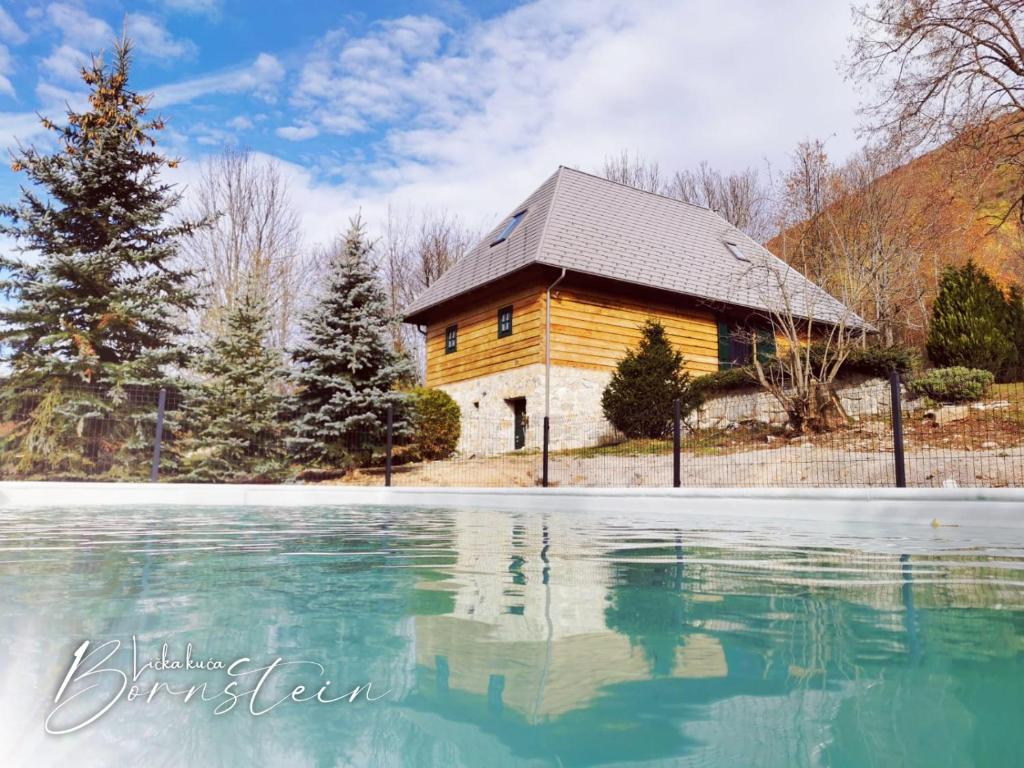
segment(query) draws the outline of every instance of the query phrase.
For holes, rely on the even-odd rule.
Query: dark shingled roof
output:
[[[781,311],[787,302],[794,316],[829,322],[843,320],[850,327],[868,326],[845,306],[711,210],[627,186],[562,166],[493,230],[486,237],[412,302],[405,312],[410,317],[534,263],[669,291],[718,303],[765,311]],[[510,217],[525,210],[525,215],[505,241],[491,245]],[[730,242],[744,259],[733,255]]]

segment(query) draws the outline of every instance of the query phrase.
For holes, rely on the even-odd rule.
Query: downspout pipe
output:
[[[548,287],[546,291],[545,312],[545,407],[544,415],[546,419],[550,417],[550,384],[551,362],[551,294],[553,289],[565,278],[567,269],[563,267],[560,276],[552,283]]]

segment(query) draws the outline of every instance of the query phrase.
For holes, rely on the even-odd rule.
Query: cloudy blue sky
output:
[[[328,238],[358,209],[375,224],[389,203],[450,209],[478,228],[493,223],[562,163],[592,171],[609,154],[628,147],[660,161],[665,170],[692,166],[704,159],[724,169],[785,164],[791,148],[804,137],[828,137],[831,154],[841,158],[855,147],[856,95],[835,69],[852,28],[846,0],[734,0],[728,4],[701,0],[582,0],[387,2],[334,2],[247,0],[61,0],[0,1],[0,145],[42,141],[35,112],[58,117],[65,103],[78,104],[83,93],[76,69],[87,53],[107,48],[124,23],[137,46],[134,86],[150,94],[169,123],[165,145],[186,160],[176,181],[188,187],[203,156],[226,144],[242,145],[282,163],[311,242]],[[13,199],[20,179],[0,169],[0,199]]]

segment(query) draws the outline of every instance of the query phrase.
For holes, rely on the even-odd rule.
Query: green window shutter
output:
[[[763,330],[758,332],[758,359],[763,365],[777,354],[775,334],[770,330]]]
[[[728,322],[724,320],[718,320],[717,324],[718,332],[718,352],[719,370],[725,370],[732,367],[731,344],[730,330]]]

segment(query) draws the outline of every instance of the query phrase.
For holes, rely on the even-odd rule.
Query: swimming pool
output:
[[[0,765],[96,765],[479,766],[702,765],[1007,765],[1019,762],[1024,691],[1024,528],[910,524],[818,526],[765,518],[753,524],[702,513],[637,511],[625,504],[617,511],[594,512],[394,507],[84,507],[0,509]],[[136,698],[127,682],[138,669]],[[183,692],[207,684],[185,702]]]

